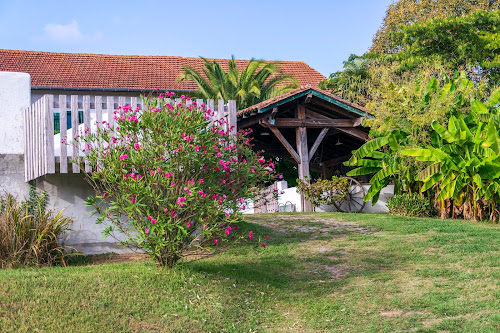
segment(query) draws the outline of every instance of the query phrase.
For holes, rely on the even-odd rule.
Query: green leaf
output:
[[[349,166],[357,166],[357,162],[369,154],[372,153],[378,149],[388,144],[388,138],[386,137],[379,137],[381,138],[376,138],[367,142],[364,144],[358,149],[353,152],[353,155],[350,160],[344,163],[344,165]]]
[[[353,177],[370,174],[377,172],[382,168],[379,167],[361,167],[357,168],[348,172],[347,175],[348,176]]]
[[[431,126],[436,132],[442,138],[448,142],[451,143],[455,141],[455,138],[450,131],[446,130],[442,125],[441,126],[438,122],[434,121],[431,124]]]
[[[421,189],[421,192],[424,192],[431,188],[440,181],[444,178],[444,174],[440,173],[438,174],[436,174],[429,178],[423,185]]]
[[[418,174],[418,179],[421,180],[425,180],[429,178],[439,172],[440,172],[441,166],[440,162],[429,166],[423,170]]]
[[[477,100],[475,100],[471,102],[471,110],[477,114],[488,113],[488,108],[481,102]]]
[[[434,161],[436,160],[433,155],[432,151],[430,149],[420,148],[414,148],[412,149],[405,149],[401,151],[402,154],[406,156],[411,156],[416,157],[417,160],[422,161]]]
[[[486,129],[487,131],[487,137],[485,141],[481,144],[485,147],[489,147],[490,148],[495,152],[499,153],[500,151],[500,139],[498,133],[498,129],[496,125],[493,120],[494,119],[490,119]]]
[[[497,88],[492,91],[494,92],[491,92],[490,96],[485,104],[485,105],[487,108],[491,108],[496,107],[500,99],[500,87],[497,87]]]

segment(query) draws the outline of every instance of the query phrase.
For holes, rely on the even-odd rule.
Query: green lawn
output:
[[[65,267],[7,270],[0,271],[0,331],[97,332],[138,332],[142,331],[179,332],[322,332],[326,331],[353,332],[500,332],[500,227],[496,225],[460,221],[393,217],[385,215],[325,213],[312,215],[294,214],[275,214],[250,216],[242,229],[270,235],[266,249],[257,251],[249,245],[242,245],[203,260],[184,262],[175,270],[158,270],[150,260]]]

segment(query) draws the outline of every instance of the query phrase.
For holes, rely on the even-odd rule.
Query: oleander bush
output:
[[[46,192],[38,194],[34,188],[30,186],[30,195],[28,199],[19,202],[12,194],[6,194],[0,197],[0,268],[24,266],[52,265],[55,263],[66,264],[68,249],[59,243],[65,231],[69,231],[73,219],[65,216],[62,211],[57,212],[53,210],[47,209],[48,196]]]
[[[97,195],[87,198],[87,204],[95,208],[99,223],[105,223],[104,237],[116,237],[122,245],[141,250],[151,255],[159,266],[173,267],[186,253],[188,249],[207,249],[238,238],[233,231],[236,223],[240,218],[239,211],[245,209],[246,202],[259,194],[259,187],[274,179],[274,164],[252,151],[248,131],[239,131],[237,135],[231,135],[223,119],[211,123],[213,110],[208,109],[204,104],[188,103],[189,97],[181,96],[182,102],[176,104],[165,99],[163,93],[144,99],[146,107],[143,112],[125,105],[115,112],[115,127],[105,122],[96,133],[83,132],[79,140],[93,171],[87,175]],[[259,239],[251,234],[244,236],[254,240]],[[165,92],[171,97],[172,93]]]

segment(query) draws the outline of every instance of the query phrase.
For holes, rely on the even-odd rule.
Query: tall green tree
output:
[[[400,62],[402,69],[412,70],[420,63],[427,61],[438,61],[448,68],[465,70],[470,78],[477,81],[484,79],[492,86],[496,85],[500,79],[500,10],[491,12],[479,10],[469,14],[457,17],[439,18],[418,22],[407,27],[398,32],[392,34],[401,51],[390,57]]]
[[[394,54],[400,51],[402,46],[394,33],[399,31],[416,23],[438,18],[458,17],[469,14],[477,10],[493,11],[500,9],[500,1],[496,0],[399,0],[391,4],[388,8],[382,25],[375,35],[370,51],[379,54]]]
[[[344,62],[343,70],[331,74],[328,80],[321,81],[319,85],[321,89],[330,91],[333,94],[350,101],[359,105],[364,106],[370,101],[369,90],[368,90],[371,80],[369,69],[370,59],[352,54],[347,61]]]
[[[238,109],[242,109],[289,91],[298,87],[298,81],[293,77],[281,71],[279,62],[267,62],[260,60],[251,59],[243,70],[238,70],[236,60],[234,56],[229,60],[227,72],[217,60],[211,60],[201,57],[204,66],[200,69],[188,66],[182,66],[183,71],[178,81],[193,80],[198,86],[198,96],[205,99],[211,99],[236,100]]]

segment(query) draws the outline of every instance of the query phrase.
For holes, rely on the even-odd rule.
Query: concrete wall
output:
[[[0,72],[0,194],[7,192],[17,196],[20,201],[29,195],[29,184],[24,181],[24,143],[22,111],[31,104],[31,95],[30,76],[26,73]],[[65,244],[74,246],[79,250],[87,254],[111,252],[130,252],[130,250],[119,247],[113,239],[103,240],[102,233],[104,226],[95,224],[96,218],[90,216],[90,208],[85,206],[84,199],[93,193],[93,189],[85,180],[83,174],[54,174],[38,178],[34,183],[38,189],[47,191],[50,197],[49,207],[58,210],[64,209],[67,216],[75,218],[76,222],[72,226],[73,232],[68,233],[65,238]]]
[[[73,231],[68,233],[65,238],[65,244],[75,246],[78,250],[87,254],[105,253],[109,252],[122,253],[127,253],[131,251],[115,243],[117,241],[110,237],[104,240],[102,234],[105,225],[101,224],[96,224],[96,217],[91,215],[92,207],[85,206],[85,199],[94,194],[94,190],[86,180],[84,174],[52,174],[41,177],[36,180],[36,187],[47,192],[50,198],[49,207],[56,207],[57,210],[64,209],[64,215],[75,218],[75,222],[72,226]]]
[[[28,194],[29,187],[24,181],[24,147],[23,124],[23,116],[22,111],[30,105],[31,101],[31,96],[30,75],[26,73],[4,72],[0,72],[0,194],[6,191],[21,198]]]
[[[22,111],[31,104],[31,94],[30,75],[26,73],[6,72],[0,72],[0,122],[1,126],[0,135],[0,154],[24,154],[23,121]]]

